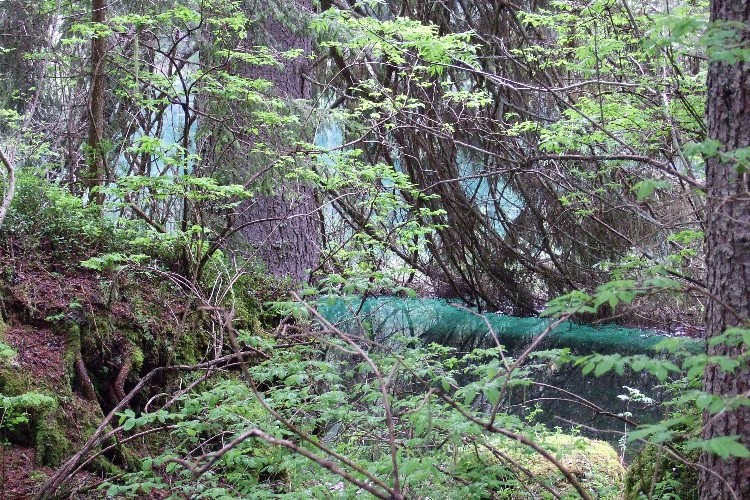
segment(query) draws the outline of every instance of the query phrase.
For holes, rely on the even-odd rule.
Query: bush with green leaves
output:
[[[7,245],[17,245],[27,251],[39,251],[62,260],[67,260],[89,256],[104,249],[113,242],[113,221],[102,217],[99,207],[86,204],[82,198],[70,192],[67,188],[47,180],[32,171],[20,171],[18,177],[16,193],[1,232]]]
[[[496,349],[464,353],[438,345],[424,346],[415,338],[399,338],[389,347],[329,328],[322,331],[301,330],[307,340],[290,347],[290,339],[242,335],[239,341],[267,355],[239,371],[218,375],[178,398],[175,408],[140,414],[127,410],[119,418],[125,440],[146,433],[162,431],[159,446],[163,449],[143,461],[141,469],[113,480],[105,487],[110,495],[133,496],[161,489],[196,498],[297,498],[324,497],[353,498],[366,493],[380,498],[402,495],[406,498],[519,498],[519,492],[551,492],[568,497],[576,494],[551,458],[565,456],[559,464],[588,491],[601,498],[617,498],[623,472],[612,446],[548,430],[543,426],[506,413],[501,400],[505,385],[527,384],[526,371],[510,374]],[[540,449],[549,450],[547,459],[538,455]],[[487,410],[500,402],[500,411]]]
[[[25,431],[29,431],[29,426],[33,415],[39,415],[54,408],[57,404],[56,399],[48,395],[32,391],[19,391],[7,383],[7,378],[13,376],[7,371],[15,369],[3,365],[10,364],[16,355],[15,349],[0,341],[0,444],[4,445],[18,437],[15,433],[21,428]]]

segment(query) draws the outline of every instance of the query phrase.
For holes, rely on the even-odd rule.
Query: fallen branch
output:
[[[3,197],[2,204],[0,204],[0,227],[1,227],[5,218],[8,209],[14,196],[16,179],[15,178],[15,168],[12,162],[6,156],[2,149],[0,149],[0,161],[7,171],[6,184]]]

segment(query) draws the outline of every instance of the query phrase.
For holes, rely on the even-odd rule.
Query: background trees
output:
[[[411,208],[397,216],[439,231],[416,238],[427,246],[420,252],[383,231],[368,230],[371,207],[351,195],[330,189],[328,230],[341,222],[349,227],[329,249],[340,248],[348,232],[365,232],[391,254],[389,267],[398,261],[417,270],[403,278],[433,294],[460,297],[482,308],[534,315],[548,298],[576,289],[591,291],[613,277],[637,277],[641,271],[671,274],[692,290],[702,288],[704,270],[694,255],[702,226],[700,159],[685,146],[703,141],[702,68],[693,50],[703,11],[700,4],[678,6],[679,16],[645,7],[601,0],[593,3],[562,2],[549,6],[464,3],[427,8],[404,2],[382,7],[333,8],[316,20],[318,60],[307,61],[312,36],[302,25],[310,4],[294,5],[301,16],[289,15],[287,2],[263,6],[213,3],[167,7],[135,4],[112,10],[109,24],[73,25],[79,38],[52,36],[59,57],[49,70],[65,74],[94,67],[90,88],[82,90],[87,81],[59,78],[43,93],[69,117],[62,121],[38,120],[57,138],[52,147],[64,162],[54,173],[75,187],[84,179],[79,162],[98,171],[108,165],[108,199],[158,233],[176,223],[186,241],[196,242],[210,254],[230,240],[269,266],[272,273],[303,278],[307,269],[317,268],[319,222],[323,215],[305,182],[282,179],[299,166],[308,167],[316,130],[335,130],[346,150],[361,149],[367,163],[392,165],[426,196],[417,201],[407,190],[393,193]],[[248,188],[253,198],[230,208],[237,199],[225,192],[221,201],[196,200],[195,186],[156,199],[144,194],[169,176],[197,176]],[[631,322],[653,323],[655,315],[645,310],[658,308],[664,326],[698,322],[699,295],[688,290],[677,311],[672,300],[640,302],[625,314]],[[72,9],[58,25],[61,33],[76,19],[104,12]],[[108,46],[104,64],[86,62],[90,44]],[[345,272],[352,260],[324,260],[323,273]],[[208,257],[184,254],[183,267],[198,273]],[[95,149],[91,140],[103,126],[108,136]],[[189,232],[196,222],[208,224],[210,233]],[[285,200],[264,195],[285,186]],[[136,8],[155,13],[152,18],[135,16]],[[102,96],[105,73],[109,90]],[[408,13],[414,21],[398,20]]]
[[[397,164],[423,192],[437,195],[429,204],[446,212],[427,221],[444,227],[429,239],[429,252],[409,257],[408,262],[433,280],[437,293],[461,296],[495,310],[506,308],[520,314],[533,314],[544,299],[574,289],[590,290],[610,279],[611,266],[626,258],[629,270],[659,266],[691,245],[669,235],[701,230],[701,202],[692,191],[703,184],[693,158],[682,153],[685,144],[703,139],[702,74],[696,58],[687,52],[699,23],[700,6],[680,6],[687,21],[672,43],[664,44],[654,19],[668,30],[674,18],[640,5],[634,10],[626,3],[601,1],[591,3],[563,2],[553,6],[462,3],[418,10],[407,2],[394,4],[386,17],[409,13],[421,22],[435,26],[431,37],[373,25],[367,20],[384,14],[364,7],[347,15],[340,41],[328,42],[337,71],[329,84],[338,90],[334,105],[347,107],[368,130],[363,136],[367,157]],[[690,263],[689,269],[668,269],[689,281],[702,282],[701,264]],[[476,51],[462,61],[456,35],[469,32]],[[343,200],[339,204],[354,220],[363,218]],[[674,315],[660,311],[667,323],[685,315]],[[347,137],[357,138],[363,133],[355,127]],[[646,313],[633,308],[631,321]]]
[[[674,437],[669,453],[690,464],[683,452],[702,449],[704,497],[745,493],[747,372],[733,368],[745,363],[747,304],[744,236],[746,143],[744,118],[745,31],[730,23],[708,29],[705,2],[651,4],[609,0],[538,2],[309,2],[305,0],[93,3],[0,3],[3,102],[0,144],[8,194],[16,172],[22,189],[2,231],[2,253],[11,262],[1,283],[37,324],[65,328],[69,387],[110,416],[43,490],[51,493],[113,437],[169,431],[169,447],[143,459],[112,491],[127,495],[175,481],[191,495],[256,494],[261,483],[281,492],[367,491],[377,496],[477,495],[532,486],[559,497],[568,487],[582,496],[614,494],[622,469],[606,470],[585,486],[547,448],[563,454],[578,446],[507,410],[510,387],[539,383],[528,373],[546,360],[577,363],[587,373],[648,371],[678,393],[670,420],[630,433],[659,447]],[[706,355],[674,348],[675,362],[621,353],[578,357],[562,350],[530,360],[530,350],[512,354],[499,347],[466,353],[443,346],[366,335],[373,323],[358,320],[356,335],[332,324],[297,294],[289,304],[280,291],[310,280],[322,307],[332,295],[413,294],[460,298],[479,309],[530,315],[557,315],[546,334],[563,319],[601,320],[697,330],[706,304],[711,345]],[[27,257],[42,251],[64,304],[33,302],[23,279]],[[144,282],[163,300],[170,317],[152,318],[119,287]],[[91,290],[108,289],[104,298],[63,288],[82,267],[99,273],[88,277]],[[716,1],[712,18],[745,22],[744,5]],[[169,400],[156,410],[135,394],[157,380]],[[553,466],[532,471],[520,458],[530,448]],[[708,123],[704,119],[706,62],[710,65]],[[702,438],[695,437],[698,410],[707,412]],[[271,332],[270,318],[293,317]],[[707,365],[704,391],[694,385]],[[708,244],[708,265],[704,262],[703,228]],[[204,380],[181,373],[207,373]]]

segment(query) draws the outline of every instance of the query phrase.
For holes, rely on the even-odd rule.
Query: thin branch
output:
[[[0,227],[2,227],[7,211],[9,208],[15,192],[15,185],[16,181],[15,174],[15,168],[12,162],[6,156],[2,149],[0,149],[0,160],[7,172],[7,178],[2,203],[0,206]]]
[[[385,500],[389,500],[395,498],[392,494],[384,492],[352,475],[328,459],[316,455],[310,451],[288,440],[276,438],[256,428],[250,430],[239,436],[230,442],[221,449],[212,455],[211,459],[201,467],[196,469],[192,464],[185,460],[173,458],[166,461],[177,463],[188,469],[197,477],[199,477],[215,465],[218,460],[227,453],[249,438],[256,437],[261,439],[273,445],[285,447],[292,452],[303,456],[311,460],[351,483],[370,493],[374,496]]]

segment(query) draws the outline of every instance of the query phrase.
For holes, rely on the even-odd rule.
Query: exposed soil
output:
[[[5,342],[14,348],[17,352],[13,362],[30,381],[61,382],[64,376],[63,356],[65,349],[65,342],[61,336],[46,328],[37,328],[26,325],[10,327],[5,334]]]
[[[51,473],[52,469],[39,467],[34,464],[34,449],[30,447],[11,446],[0,446],[0,500],[11,500],[32,498],[35,491],[47,475]]]

